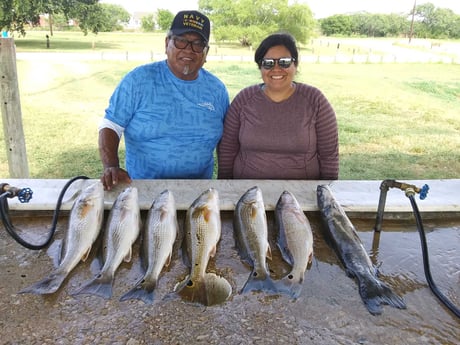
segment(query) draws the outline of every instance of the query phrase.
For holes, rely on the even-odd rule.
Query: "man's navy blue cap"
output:
[[[178,12],[173,21],[170,30],[174,35],[181,35],[185,33],[191,32],[195,32],[201,35],[203,39],[207,42],[209,42],[210,30],[210,22],[207,16],[197,11],[192,10],[188,11],[182,11]]]

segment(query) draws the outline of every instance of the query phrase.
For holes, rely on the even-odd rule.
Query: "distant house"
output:
[[[142,18],[147,16],[151,16],[154,15],[153,13],[149,12],[133,12],[128,23],[128,24],[123,25],[128,29],[140,29],[142,26]]]

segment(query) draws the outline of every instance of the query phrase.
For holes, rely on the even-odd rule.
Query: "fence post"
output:
[[[0,38],[0,98],[3,128],[9,168],[9,173],[11,178],[29,178],[29,173],[24,134],[23,130],[21,109],[18,84],[15,47],[13,38]]]

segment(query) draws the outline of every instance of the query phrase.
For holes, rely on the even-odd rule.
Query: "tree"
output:
[[[161,30],[165,31],[169,29],[174,18],[174,14],[170,11],[165,9],[158,9],[157,12],[157,21],[158,25]]]
[[[256,46],[263,38],[271,33],[282,31],[287,31],[291,33],[299,43],[303,43],[307,42],[315,26],[315,22],[310,8],[306,5],[295,2],[290,5],[288,0],[237,0],[233,1],[221,0],[199,0],[199,6],[200,10],[209,17],[212,23],[214,39],[219,42],[228,41],[238,41],[245,46]]]
[[[141,18],[141,27],[144,32],[151,32],[155,30],[155,19],[153,14],[148,14],[150,15],[146,15]]]
[[[313,15],[309,7],[304,5],[294,4],[281,10],[279,15],[280,19],[279,24],[279,29],[291,33],[296,39],[298,41],[302,43],[306,43],[313,34],[313,31],[316,25]]]
[[[426,3],[418,6],[407,14],[371,14],[363,12],[359,13],[335,15],[320,20],[320,26],[323,34],[328,35],[344,35],[346,36],[353,35],[379,37],[393,37],[408,34],[410,30],[413,11],[415,16],[413,31],[418,37],[435,38],[460,38],[460,16],[455,14],[452,10],[448,9],[436,8],[432,3]]]
[[[60,13],[64,14],[67,18],[77,19],[81,27],[85,34],[90,30],[94,32],[99,32],[100,23],[97,19],[102,13],[97,0],[2,0],[0,7],[0,28],[13,32],[18,32],[22,35],[25,35],[25,30],[26,26],[33,26],[38,24],[40,14],[49,14],[51,15]]]
[[[320,20],[320,25],[322,33],[327,36],[340,35],[351,35],[353,26],[351,19],[353,18],[349,15],[334,15]]]
[[[100,31],[104,32],[108,32],[115,31],[124,29],[122,24],[128,24],[130,19],[130,15],[122,6],[111,4],[100,4],[102,12],[101,23],[101,27]]]

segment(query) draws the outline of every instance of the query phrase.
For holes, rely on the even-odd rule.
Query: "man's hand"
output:
[[[103,185],[105,190],[111,190],[112,186],[116,185],[119,183],[127,183],[127,184],[131,183],[131,179],[129,175],[124,169],[117,167],[106,167],[100,179]]]

